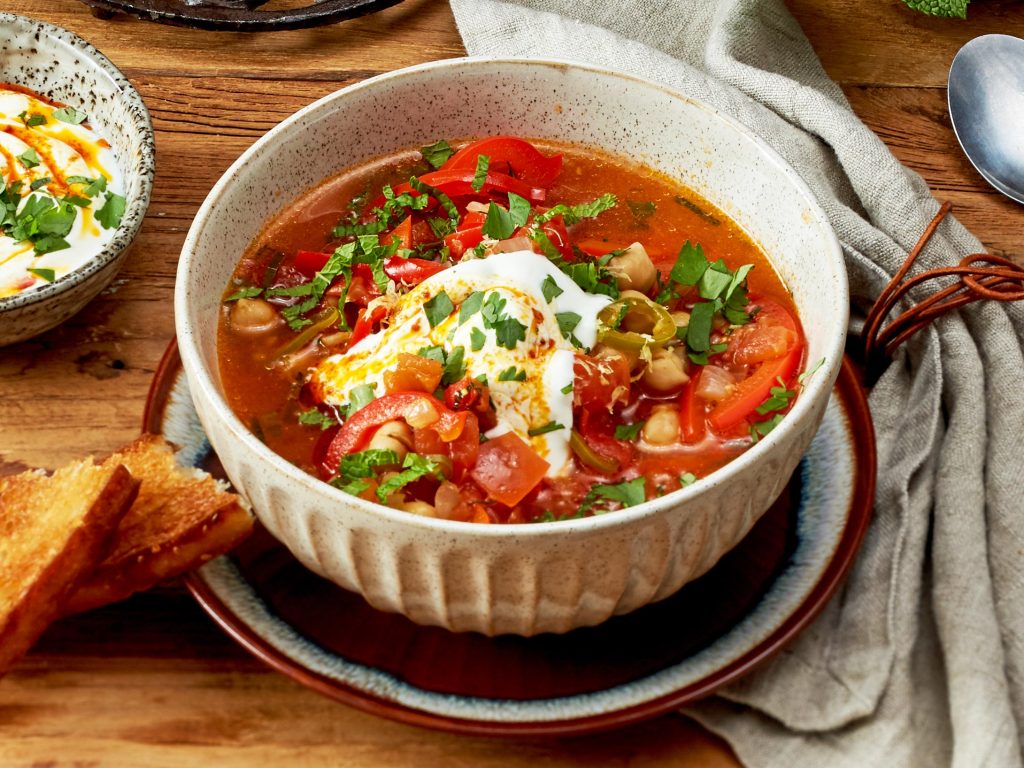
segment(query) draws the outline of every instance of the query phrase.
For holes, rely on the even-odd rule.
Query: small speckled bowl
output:
[[[180,352],[199,417],[231,481],[251,502],[262,522],[306,567],[363,596],[377,609],[400,612],[417,622],[489,634],[559,632],[596,623],[666,597],[701,574],[738,543],[784,487],[819,425],[841,364],[848,314],[848,287],[841,249],[821,209],[792,169],[747,129],[696,100],[654,84],[614,72],[561,62],[468,59],[437,62],[374,78],[332,94],[294,115],[262,138],[227,171],[201,207],[185,243],[177,275],[175,310]],[[730,464],[684,489],[631,508],[592,518],[529,525],[487,526],[414,516],[352,497],[308,475],[270,451],[233,414],[224,399],[217,361],[216,332],[220,299],[241,253],[275,212],[304,191],[345,168],[400,148],[419,147],[442,137],[468,137],[510,133],[594,145],[647,164],[688,185],[722,209],[762,245],[794,297],[807,337],[809,361],[822,362],[779,427]]]
[[[123,75],[105,56],[79,37],[57,26],[8,13],[0,13],[0,80],[29,88],[52,100],[67,104],[87,113],[91,124],[112,146],[125,181],[126,208],[119,229],[97,257],[52,283],[0,300],[0,346],[28,339],[62,323],[77,312],[113,280],[142,222],[149,203],[155,167],[153,131],[149,115],[140,95]]]

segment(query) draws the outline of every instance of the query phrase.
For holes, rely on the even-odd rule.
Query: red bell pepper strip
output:
[[[445,245],[448,247],[452,257],[456,259],[461,259],[465,252],[473,248],[481,243],[483,239],[482,225],[458,231],[449,235],[444,238]]]
[[[433,187],[450,197],[471,196],[485,196],[496,192],[505,194],[512,192],[535,203],[542,202],[546,196],[546,191],[505,174],[494,172],[488,173],[481,189],[477,190],[472,187],[475,176],[475,170],[441,170],[421,175],[420,181]],[[408,183],[403,183],[394,188],[395,195],[406,193],[417,194]]]
[[[357,411],[344,422],[329,445],[323,464],[332,473],[336,472],[342,457],[361,449],[365,444],[374,430],[389,421],[422,416],[425,410],[433,409],[438,418],[429,426],[437,431],[443,442],[452,442],[462,434],[469,416],[467,412],[452,412],[431,395],[420,392],[395,392],[376,399]]]
[[[442,264],[424,259],[393,256],[388,258],[384,261],[383,270],[390,279],[408,285],[417,285],[426,279],[446,268]]]
[[[371,333],[375,325],[386,317],[388,313],[386,306],[377,305],[370,312],[366,309],[360,309],[349,343],[350,348],[367,336]]]
[[[474,481],[493,499],[510,507],[514,506],[529,494],[545,475],[550,465],[517,435],[513,432],[509,432],[480,444],[476,462],[470,474]]]
[[[735,390],[712,410],[708,416],[708,421],[716,432],[723,433],[735,427],[754,413],[756,408],[762,404],[770,395],[770,389],[778,384],[778,380],[788,383],[795,374],[803,356],[803,343],[798,341],[784,356],[763,363],[746,379],[737,384]]]
[[[555,181],[561,171],[563,158],[561,154],[549,156],[544,155],[529,142],[517,137],[507,136],[494,136],[475,141],[457,152],[443,165],[442,170],[476,170],[478,155],[486,155],[489,159],[491,169],[496,171],[495,166],[500,163],[507,163],[516,177],[532,185],[547,188]]]
[[[331,255],[327,253],[303,250],[299,250],[296,254],[294,261],[294,267],[308,277],[311,278],[325,266]]]
[[[696,397],[695,393],[698,386],[703,367],[699,365],[691,374],[691,378],[682,392],[680,412],[683,441],[688,444],[694,444],[701,441],[706,434],[705,413],[703,401]]]

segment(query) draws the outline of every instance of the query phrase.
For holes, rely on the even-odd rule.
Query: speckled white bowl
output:
[[[44,286],[0,300],[0,346],[31,338],[69,319],[111,282],[121,265],[148,209],[155,167],[153,128],[142,98],[119,70],[98,50],[74,34],[56,26],[8,13],[0,13],[0,81],[25,86],[51,99],[67,104],[87,113],[94,128],[111,143],[126,184],[126,210],[117,232],[101,253],[80,268]]]
[[[705,571],[740,540],[782,490],[818,427],[840,366],[848,315],[847,280],[839,244],[806,186],[774,152],[737,122],[686,96],[632,77],[577,64],[520,60],[449,60],[402,70],[343,89],[301,111],[264,136],[225,173],[199,211],[184,246],[177,277],[175,308],[180,353],[199,416],[232,482],[252,503],[263,524],[310,569],[363,596],[376,608],[401,612],[417,622],[489,634],[559,632],[596,623],[668,596]],[[221,295],[242,251],[277,210],[300,193],[342,169],[399,148],[417,147],[441,138],[511,133],[591,144],[641,161],[687,183],[730,215],[764,247],[795,298],[807,336],[810,361],[825,360],[780,426],[732,463],[687,488],[633,508],[594,518],[524,526],[485,526],[412,516],[349,496],[308,475],[269,451],[232,413],[223,397],[216,355],[216,327]]]

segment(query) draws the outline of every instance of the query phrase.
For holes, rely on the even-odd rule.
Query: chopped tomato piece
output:
[[[388,313],[386,307],[379,305],[370,310],[360,309],[349,343],[350,347],[354,345],[373,332],[375,325],[384,319]]]
[[[506,163],[516,177],[528,183],[547,188],[557,179],[562,167],[562,154],[548,156],[544,155],[529,142],[517,137],[507,136],[494,136],[473,142],[456,153],[445,163],[442,170],[466,169],[475,171],[479,155],[486,155],[489,159],[489,170],[498,170],[499,164]]]
[[[710,412],[707,420],[717,432],[721,433],[729,431],[754,414],[756,408],[762,404],[770,395],[771,388],[777,386],[780,379],[785,383],[789,383],[797,371],[803,355],[803,344],[799,343],[794,345],[790,351],[782,357],[762,363],[750,376],[736,384],[733,392]]]
[[[627,402],[629,398],[630,384],[630,373],[628,365],[622,357],[606,358],[597,358],[578,352],[575,357],[574,372],[575,376],[574,391],[574,406],[611,411],[618,404]]]
[[[480,447],[480,434],[478,421],[475,414],[469,412],[462,433],[449,444],[456,480],[462,480],[466,473],[477,463]]]
[[[511,507],[519,503],[544,477],[550,465],[517,435],[512,431],[481,444],[476,462],[470,474],[474,481],[487,493],[489,498]]]
[[[454,259],[460,259],[466,251],[476,246],[482,242],[483,238],[482,226],[474,226],[466,229],[462,229],[445,237],[444,241]]]
[[[324,267],[332,254],[313,251],[303,250],[299,250],[294,259],[294,267],[299,271],[308,277],[311,278]]]
[[[614,437],[615,427],[614,421],[607,410],[597,410],[581,409],[578,418],[578,428],[588,447],[599,455],[614,462],[621,468],[628,467],[633,459],[634,452],[632,445],[628,442],[619,440]]]
[[[393,369],[385,371],[383,377],[385,389],[387,393],[407,391],[432,393],[439,386],[443,373],[443,366],[439,361],[418,355],[406,353],[399,353],[397,357],[397,366]]]
[[[413,246],[412,231],[412,216],[406,216],[400,223],[393,228],[389,236],[382,238],[383,242],[388,243],[393,243],[397,241],[398,248],[410,250]]]

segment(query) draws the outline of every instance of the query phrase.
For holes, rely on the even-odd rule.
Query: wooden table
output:
[[[137,86],[149,105],[157,133],[158,175],[148,216],[125,267],[114,285],[66,325],[25,344],[0,350],[0,475],[35,466],[51,468],[82,455],[107,453],[137,435],[147,390],[156,365],[173,334],[172,293],[177,256],[194,213],[212,184],[241,152],[278,121],[322,95],[378,72],[464,53],[447,3],[411,0],[376,16],[323,29],[259,35],[200,33],[123,18],[101,22],[75,0],[6,0],[2,9],[50,21],[79,33],[109,56]],[[726,747],[681,716],[672,715],[622,731],[585,738],[499,742],[430,732],[375,718],[321,698],[260,665],[217,630],[184,591],[172,586],[54,625],[34,651],[0,683],[0,766],[45,765],[159,766],[328,765],[338,766],[447,765],[497,766],[556,765],[737,766]],[[924,175],[940,198],[954,202],[958,216],[995,252],[1020,259],[1020,209],[991,190],[960,153],[946,112],[945,79],[957,47],[978,34],[1000,32],[1024,36],[1024,8],[1014,0],[975,2],[968,22],[931,19],[911,12],[895,0],[788,0],[833,77],[841,83],[856,110],[905,163]]]

